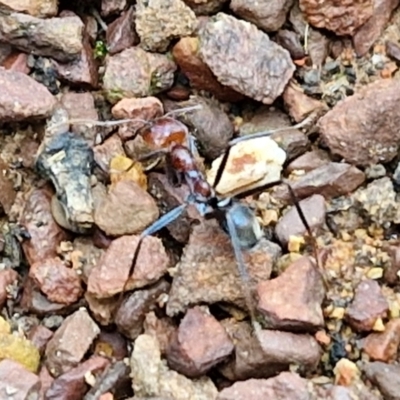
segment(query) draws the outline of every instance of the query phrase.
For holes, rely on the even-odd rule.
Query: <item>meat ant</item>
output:
[[[183,183],[189,187],[189,195],[185,202],[169,211],[148,227],[140,234],[128,274],[120,295],[119,301],[121,301],[134,270],[144,238],[154,234],[161,230],[181,216],[189,205],[194,204],[201,215],[206,219],[215,218],[222,228],[230,237],[242,284],[242,290],[254,330],[259,332],[260,326],[256,320],[256,314],[251,292],[250,277],[245,266],[241,250],[248,250],[255,246],[262,237],[262,229],[253,211],[238,200],[280,184],[285,184],[288,188],[291,199],[312,242],[316,264],[319,269],[319,265],[316,242],[310,227],[302,211],[295,193],[289,184],[281,180],[273,182],[258,188],[245,191],[233,197],[223,197],[218,196],[215,189],[220,182],[232,148],[236,144],[243,141],[269,136],[276,132],[302,128],[313,120],[315,115],[311,115],[301,122],[291,127],[287,127],[274,129],[236,138],[230,141],[219,166],[212,186],[197,165],[191,146],[193,145],[188,128],[181,122],[170,115],[174,113],[191,111],[199,107],[195,106],[172,111],[151,121],[142,121],[138,119],[129,119],[110,121],[103,121],[71,120],[67,123],[89,123],[96,125],[109,127],[131,122],[143,122],[144,126],[139,128],[137,132],[154,151],[142,157],[139,161],[158,155],[165,155],[167,171],[170,178],[179,185]]]

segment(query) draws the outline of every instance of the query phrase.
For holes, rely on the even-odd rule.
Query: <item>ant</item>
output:
[[[230,237],[242,284],[242,290],[254,330],[259,331],[260,327],[256,320],[256,313],[250,290],[250,278],[243,260],[242,251],[253,248],[262,237],[262,229],[252,210],[247,206],[238,201],[240,199],[282,183],[287,186],[293,203],[308,234],[312,241],[317,267],[319,268],[316,243],[312,233],[293,190],[289,184],[281,180],[270,183],[261,188],[251,189],[233,197],[219,197],[216,193],[216,188],[221,179],[228,160],[231,148],[236,144],[242,141],[269,136],[274,133],[291,129],[298,129],[306,125],[315,117],[311,115],[301,122],[291,127],[280,128],[235,138],[229,142],[228,147],[222,158],[212,185],[206,180],[204,175],[197,165],[191,148],[193,144],[187,126],[171,116],[172,113],[191,111],[199,106],[195,106],[173,111],[151,121],[141,121],[145,124],[137,132],[154,151],[143,157],[140,161],[161,154],[166,156],[167,175],[178,185],[185,183],[189,189],[189,195],[185,202],[166,213],[142,232],[135,250],[128,274],[120,295],[120,302],[126,290],[129,280],[133,273],[144,238],[156,233],[180,217],[190,204],[194,204],[204,218],[215,218],[223,229]],[[111,126],[139,120],[135,119],[115,120],[117,121],[92,122],[93,124],[103,126]],[[68,123],[81,122],[90,122],[82,120],[72,120]]]

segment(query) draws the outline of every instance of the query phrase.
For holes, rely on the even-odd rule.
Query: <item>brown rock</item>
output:
[[[276,1],[272,2],[268,1],[248,0],[232,0],[230,4],[230,9],[241,18],[256,25],[259,28],[267,32],[274,32],[281,28],[286,19],[286,16],[293,3],[293,0]]]
[[[101,14],[104,18],[113,14],[118,14],[120,13],[126,8],[127,2],[126,0],[102,0],[101,3]]]
[[[64,373],[54,380],[46,392],[45,396],[46,400],[65,400],[82,398],[89,387],[86,382],[86,378],[87,374],[98,375],[110,364],[110,361],[103,357],[94,356],[68,372]]]
[[[173,369],[189,377],[195,378],[205,374],[212,368],[228,357],[232,353],[234,346],[222,325],[210,314],[208,310],[198,307],[194,307],[186,312],[185,316],[182,320],[177,331],[173,337],[167,352],[167,358],[169,366]]]
[[[50,258],[46,260],[36,262],[30,266],[29,276],[33,279],[40,289],[48,298],[51,301],[64,304],[71,304],[77,301],[83,292],[80,277],[74,269],[66,267],[63,261],[59,258]]]
[[[96,225],[108,235],[115,236],[138,233],[142,231],[159,217],[159,211],[153,198],[136,183],[131,180],[121,180],[112,185],[106,197],[95,208],[94,218]]]
[[[303,236],[308,232],[302,221],[297,209],[293,206],[278,222],[275,228],[275,233],[283,246],[287,246],[291,236]],[[325,222],[326,211],[325,200],[323,196],[319,195],[314,195],[299,202],[299,206],[304,215],[304,216],[312,231],[319,229]]]
[[[41,384],[39,400],[44,400],[46,391],[48,390],[54,380],[54,379],[50,374],[48,370],[45,365],[43,365],[40,370],[39,374],[40,384]]]
[[[100,332],[99,328],[90,317],[85,309],[81,309],[66,318],[50,340],[46,348],[46,365],[53,376],[56,377],[71,370],[78,365],[86,353],[96,337]]]
[[[102,398],[114,400],[114,396],[110,394],[115,392],[116,396],[120,397],[119,392],[125,392],[122,396],[126,397],[126,393],[132,381],[129,376],[130,372],[129,367],[125,361],[117,361],[112,364],[105,369],[98,378],[94,386],[87,392],[86,397],[89,399],[97,399],[101,400]]]
[[[203,62],[198,53],[199,47],[199,38],[187,37],[180,39],[178,43],[173,47],[172,52],[174,59],[180,68],[189,80],[192,87],[199,90],[204,90],[210,92],[218,99],[222,101],[237,102],[245,97],[228,87],[221,85],[208,66]]]
[[[386,43],[386,52],[388,56],[397,61],[400,61],[400,46],[394,42],[388,40]]]
[[[24,252],[29,264],[57,256],[57,248],[61,242],[68,239],[68,234],[54,221],[51,211],[51,202],[52,192],[49,187],[39,189],[35,189],[31,194],[27,201],[20,220],[21,225],[25,227],[30,236],[29,240],[23,241],[22,245]]]
[[[98,355],[105,355],[115,360],[123,360],[128,354],[127,341],[121,334],[116,331],[110,332],[105,331],[101,331],[100,336],[96,339],[94,349],[94,353]]]
[[[177,187],[173,185],[165,174],[162,174],[153,172],[149,174],[149,187],[152,195],[157,199],[161,199],[160,206],[165,213],[180,205],[188,198],[190,191],[186,185],[182,185]],[[197,209],[194,205],[189,205],[182,215],[176,220],[172,222],[166,227],[173,238],[179,242],[186,244],[189,238],[191,227],[193,222],[200,219],[201,217]]]
[[[35,346],[39,351],[41,355],[41,357],[44,353],[47,344],[53,335],[53,332],[49,329],[42,325],[38,325],[29,332],[28,338]]]
[[[152,311],[147,314],[145,318],[144,327],[145,333],[157,338],[160,347],[160,351],[162,355],[166,355],[171,339],[177,328],[175,322],[172,318],[166,317],[161,318],[157,318],[156,314]]]
[[[107,58],[103,80],[103,85],[107,98],[110,102],[115,103],[125,97],[142,97],[154,95],[169,89],[173,84],[176,67],[175,63],[165,55],[147,52],[138,47],[131,47],[119,53]]]
[[[132,340],[136,339],[143,331],[143,325],[145,317],[148,312],[157,308],[157,299],[163,294],[168,293],[170,286],[165,280],[161,280],[149,288],[138,290],[134,292],[125,299],[119,308],[115,316],[115,322],[120,332]]]
[[[67,306],[64,304],[52,302],[43,294],[35,284],[32,279],[28,277],[28,279],[24,281],[23,294],[21,300],[21,306],[23,309],[36,315],[43,316],[56,313],[59,315],[63,315],[71,313],[71,306]],[[80,306],[76,304],[75,307]]]
[[[368,279],[359,283],[355,291],[354,297],[352,302],[346,311],[346,318],[351,326],[358,331],[371,331],[377,319],[377,318],[384,317],[389,309],[388,304],[382,293],[379,285],[375,280]]]
[[[0,271],[0,309],[1,307],[2,309],[5,304],[9,294],[9,286],[15,284],[18,280],[19,276],[17,272],[11,269],[5,269]]]
[[[98,121],[98,116],[93,95],[89,92],[76,93],[69,91],[64,93],[61,99],[62,104],[68,113],[70,119],[81,119],[89,121]],[[95,142],[97,130],[95,127],[90,127],[86,124],[78,124],[71,124],[71,131],[81,135],[86,139],[91,146],[93,146]]]
[[[370,19],[357,30],[353,37],[353,42],[356,53],[358,57],[365,55],[378,38],[379,38],[390,19],[392,12],[396,9],[399,4],[399,0],[373,0],[373,14]]]
[[[314,68],[320,68],[324,65],[329,52],[330,39],[323,33],[319,30],[314,29],[310,28],[308,36],[308,52]]]
[[[325,0],[322,2],[314,0],[300,0],[300,8],[305,14],[306,18],[311,25],[318,28],[324,28],[332,31],[338,35],[350,35],[354,34],[355,30],[366,22],[373,14],[373,0],[359,0],[349,3],[336,2],[335,0]]]
[[[164,360],[162,360],[159,345],[156,338],[147,334],[143,334],[136,339],[130,362],[131,366],[131,376],[133,379],[133,388],[137,397],[145,397],[157,396],[176,399],[182,399],[215,400],[218,392],[214,384],[209,377],[205,376],[199,379],[193,380],[187,378],[183,375],[169,369]]]
[[[173,316],[187,309],[190,305],[205,304],[211,304],[219,302],[233,303],[240,307],[245,307],[244,297],[241,280],[238,271],[237,264],[228,235],[226,235],[216,221],[210,219],[194,227],[189,242],[185,248],[173,281],[167,305],[167,315]],[[280,247],[264,238],[252,249],[243,253],[244,261],[253,285],[270,277],[272,265],[280,254]]]
[[[206,15],[213,14],[219,11],[227,1],[228,0],[183,0],[186,4],[192,8],[196,14],[197,15]]]
[[[140,38],[140,44],[146,50],[157,52],[165,52],[170,44],[171,40],[190,35],[194,32],[197,27],[197,20],[193,11],[181,0],[137,0],[136,5],[136,30]]]
[[[77,270],[82,280],[87,284],[87,278],[90,273],[90,271],[97,263],[100,258],[104,253],[104,249],[96,245],[95,237],[90,238],[81,236],[76,238],[73,242],[73,250],[70,254],[71,265],[73,269]]]
[[[386,282],[391,285],[394,285],[399,281],[399,277],[400,278],[398,274],[400,270],[400,247],[398,246],[390,246],[387,250],[388,253],[390,257],[389,264],[387,268],[385,268],[383,277]]]
[[[254,335],[251,327],[245,322],[239,322],[230,320],[222,322],[235,345],[235,353],[231,360],[219,367],[219,371],[228,379],[232,381],[241,380],[245,380],[251,378],[268,378],[282,371],[288,370],[291,365],[297,365],[302,373],[303,372],[315,370],[320,360],[322,352],[317,342],[311,335],[305,334],[296,334],[287,332],[267,330],[263,330]]]
[[[200,106],[200,109],[181,113],[177,115],[177,118],[186,124],[190,128],[198,142],[199,146],[202,150],[202,155],[209,159],[213,160],[222,154],[228,146],[229,140],[232,138],[234,129],[233,125],[227,114],[223,110],[221,105],[218,101],[197,95],[192,95],[189,101],[177,104],[169,101],[165,102],[166,111],[177,110],[180,108],[195,106]]]
[[[347,98],[339,103],[319,120],[318,124],[322,137],[333,153],[338,154],[350,163],[366,166],[383,162],[389,162],[397,155],[398,149],[399,132],[396,127],[400,122],[400,115],[397,105],[400,98],[400,81],[393,79],[384,79],[369,84],[363,87],[354,95]]]
[[[399,317],[389,321],[385,327],[385,331],[377,333],[372,333],[367,336],[364,342],[363,348],[365,353],[369,356],[371,360],[378,361],[388,362],[392,361],[396,358],[399,345],[400,345],[400,321]]]
[[[139,98],[127,98],[123,99],[116,104],[114,106],[111,111],[114,118],[119,119],[139,119],[137,120],[119,127],[118,134],[123,141],[130,139],[136,134],[139,129],[145,126],[146,122],[150,122],[154,119],[163,115],[164,111],[163,105],[158,98],[150,96],[151,97]]]
[[[96,298],[95,296],[87,292],[86,292],[84,296],[93,317],[98,323],[104,326],[110,325],[114,320],[115,311],[118,305],[116,299],[112,298],[100,299]]]
[[[118,293],[123,289],[138,241],[138,236],[123,236],[114,240],[99,261],[96,267],[92,269],[91,273],[88,280],[88,292],[96,297],[101,299],[111,297]],[[143,240],[139,254],[133,274],[130,279],[126,289],[130,290],[143,287],[155,282],[163,276],[166,272],[169,260],[161,241],[161,240],[155,237],[149,236]]]
[[[208,21],[200,31],[200,48],[199,53],[202,59],[208,66],[221,84],[228,86],[241,93],[265,104],[271,104],[283,91],[295,69],[288,52],[277,44],[269,40],[268,36],[251,24],[220,12],[213,18]]]
[[[27,74],[29,74],[30,70],[30,68],[27,63],[28,57],[27,53],[22,53],[18,51],[14,51],[16,52],[13,52],[3,61],[2,66],[6,69]]]
[[[363,369],[366,374],[367,378],[373,382],[378,388],[382,394],[385,400],[400,400],[400,365],[391,365],[381,362],[372,362],[365,365]]]
[[[305,57],[305,52],[300,40],[300,36],[295,32],[284,29],[280,29],[275,35],[274,39],[279,45],[288,50],[293,60],[301,59]]]
[[[82,44],[83,46],[81,51],[75,59],[67,63],[55,62],[56,69],[60,80],[62,80],[73,85],[77,85],[87,87],[91,89],[96,88],[98,85],[99,78],[98,73],[98,66],[94,56],[94,52],[91,46],[88,35],[85,34]]]
[[[277,376],[268,380],[262,379],[252,379],[242,382],[237,382],[228,388],[223,389],[218,395],[217,400],[246,400],[250,399],[255,400],[273,399],[286,400],[304,400],[309,399],[308,382],[297,374],[292,372],[283,372]]]
[[[35,399],[39,398],[40,386],[40,382],[38,376],[24,368],[21,364],[11,360],[5,359],[0,362],[0,398],[5,399],[9,399],[12,393],[12,400],[20,400]]]
[[[263,315],[269,327],[276,329],[287,330],[306,331],[315,330],[323,326],[324,322],[321,306],[325,293],[322,276],[315,266],[308,257],[303,257],[293,263],[277,278],[259,283],[257,289],[259,298],[258,309]]]
[[[99,375],[110,363],[110,361],[103,357],[94,356],[73,369],[61,375],[54,380],[45,395],[46,400],[60,400],[79,399],[83,397],[88,388],[85,378],[87,374]]]
[[[317,150],[313,150],[305,153],[294,160],[287,166],[286,170],[289,174],[294,171],[301,171],[308,172],[321,166],[329,163],[330,159],[328,153],[322,150],[318,149]]]
[[[74,60],[82,50],[82,40],[84,25],[80,18],[76,16],[70,16],[63,18],[49,18],[43,19],[34,17],[20,13],[11,13],[1,18],[0,23],[0,40],[28,53],[46,57],[50,57],[62,62]]]
[[[283,94],[283,98],[286,108],[293,119],[298,123],[302,121],[310,115],[310,114],[322,111],[326,106],[320,101],[315,99],[308,96],[297,86],[293,84],[289,84],[286,88]]]
[[[350,193],[359,187],[365,180],[365,174],[357,168],[351,165],[344,163],[339,163],[331,162],[312,170],[304,175],[294,182],[290,182],[292,188],[296,196],[300,199],[306,198],[314,194],[319,194],[328,199]],[[280,186],[275,195],[282,200],[289,201],[290,197],[287,187]]]
[[[30,77],[24,74],[19,72],[0,69],[0,85],[2,89],[0,93],[0,122],[20,121],[28,119],[43,119],[50,116],[56,104],[56,100],[50,93],[47,88]],[[31,96],[34,92],[35,96]]]
[[[57,15],[58,8],[58,4],[57,0],[44,0],[39,2],[30,0],[0,0],[0,10],[20,12],[29,14],[36,17],[43,18],[52,17]]]
[[[0,156],[0,211],[2,211],[6,214],[10,213],[11,208],[14,203],[16,196],[16,190],[14,189],[14,185],[11,179],[9,179],[9,173],[10,169]]]
[[[107,47],[108,51],[111,55],[118,53],[126,49],[139,43],[139,39],[137,34],[135,30],[134,17],[134,8],[130,7],[127,11],[123,12],[120,17],[116,19],[111,23],[108,26],[106,34]]]
[[[122,142],[118,135],[114,134],[108,138],[101,144],[94,147],[94,159],[96,163],[104,173],[109,173],[109,169],[111,160],[115,157],[120,155],[125,157],[125,152],[123,147]]]

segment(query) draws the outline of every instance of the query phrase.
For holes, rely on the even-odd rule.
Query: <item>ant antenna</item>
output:
[[[313,122],[316,115],[317,115],[315,111],[309,115],[309,116],[299,123],[292,126],[277,128],[269,130],[253,133],[255,134],[244,135],[246,136],[241,136],[231,140],[229,143],[229,146],[232,146],[240,142],[257,138],[266,137],[271,135],[275,133],[289,130],[293,130],[302,128],[308,124],[308,123]]]
[[[100,121],[85,119],[77,119],[71,119],[54,124],[49,127],[48,130],[52,131],[67,124],[69,125],[74,124],[86,124],[95,126],[108,127],[118,126],[124,124],[131,122],[140,122],[146,124],[150,122],[143,119],[137,118],[129,118],[117,120],[104,121]],[[193,106],[190,106],[170,111],[162,116],[157,118],[168,117],[172,115],[191,111],[201,109],[203,105],[197,105]]]

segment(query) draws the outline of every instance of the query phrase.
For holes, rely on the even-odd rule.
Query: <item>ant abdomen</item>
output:
[[[225,219],[230,218],[234,226],[241,249],[249,249],[255,246],[259,241],[263,235],[263,232],[259,223],[254,213],[249,207],[238,202],[233,202],[230,207],[226,211],[226,215]],[[226,224],[225,222],[223,227],[226,231]]]

